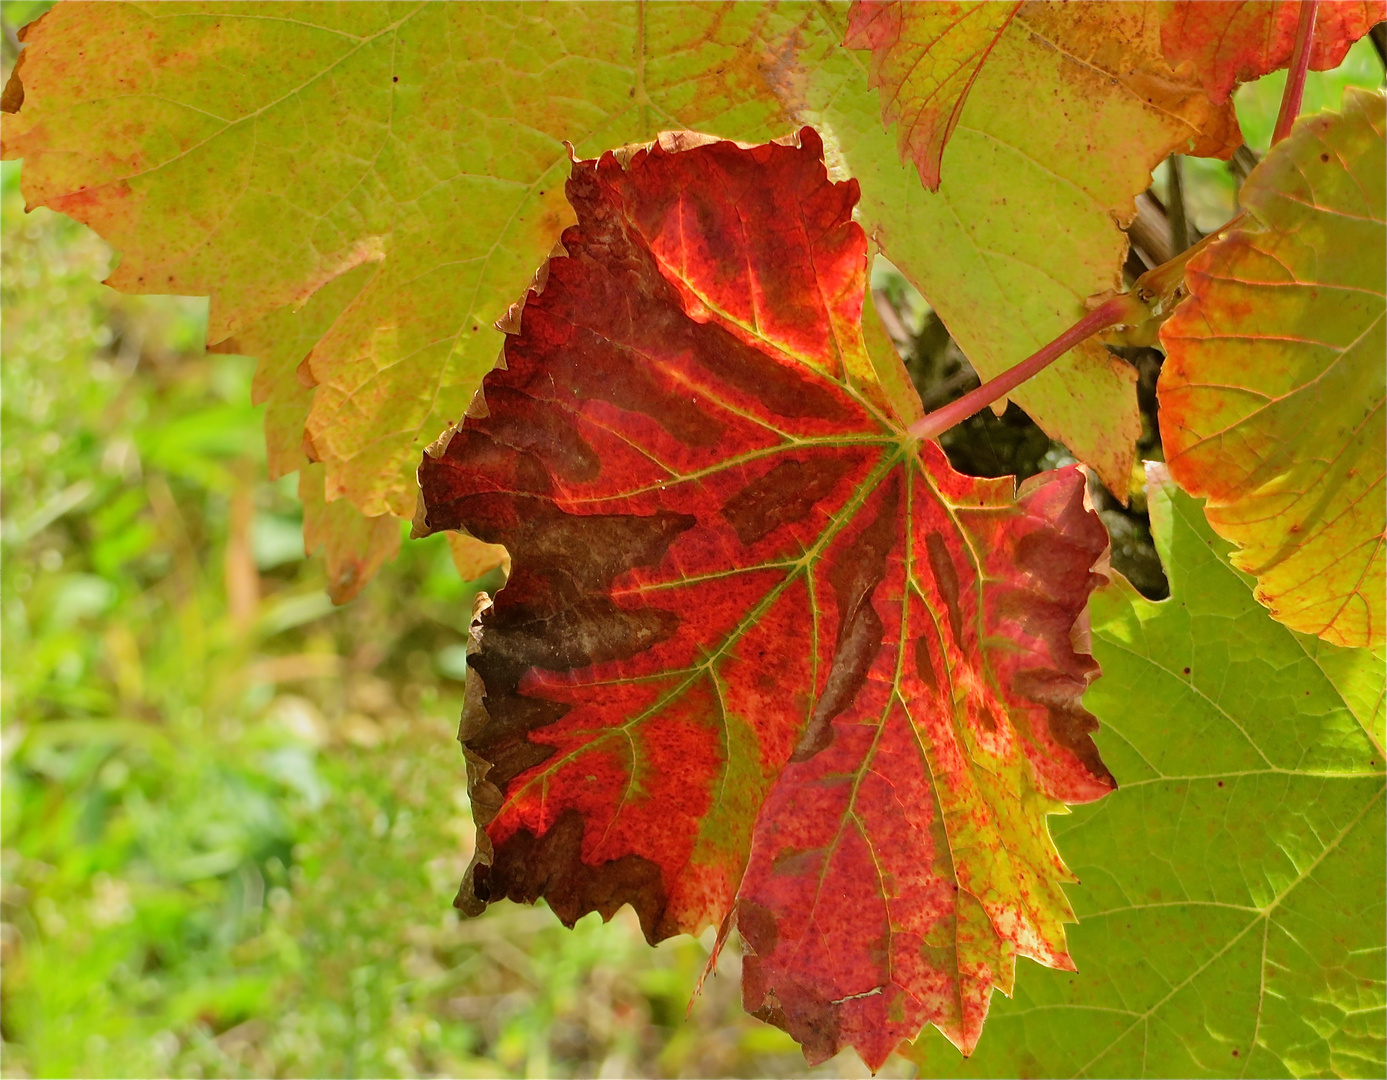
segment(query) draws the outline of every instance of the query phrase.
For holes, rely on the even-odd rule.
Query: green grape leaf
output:
[[[1161,465],[1148,465],[1148,492],[1156,541],[1171,582],[1171,598],[1147,602],[1122,579],[1095,594],[1090,606],[1094,654],[1105,672],[1084,698],[1102,724],[1097,739],[1119,782],[1116,794],[1053,825],[1059,848],[1084,885],[1071,893],[1080,924],[1069,933],[1077,974],[1018,972],[1015,998],[993,1002],[988,1035],[968,1062],[932,1034],[914,1045],[925,1075],[1178,1076],[1381,1076],[1384,1069],[1384,875],[1383,662],[1369,651],[1341,649],[1278,624],[1254,599],[1250,580],[1228,564],[1229,545],[1210,530],[1197,500],[1179,491]]]

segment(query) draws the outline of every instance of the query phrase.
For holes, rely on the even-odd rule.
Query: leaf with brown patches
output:
[[[1288,65],[1293,52],[1300,7],[1298,0],[1167,0],[1160,4],[1162,49],[1173,66],[1188,62],[1211,100],[1219,104],[1229,100],[1238,83],[1252,81]],[[1308,68],[1319,72],[1339,66],[1352,44],[1367,33],[1372,26],[1387,18],[1387,3],[1382,0],[1320,0]]]
[[[575,164],[566,190],[578,218],[519,313],[519,325],[468,418],[420,464],[425,529],[463,529],[512,553],[512,576],[482,620],[463,731],[480,837],[457,903],[473,914],[495,899],[546,900],[564,922],[631,903],[650,941],[735,920],[745,941],[744,994],[749,1009],[789,1030],[816,1062],[851,1044],[873,1068],[930,1022],[967,1050],[976,1043],[994,986],[1010,992],[1017,954],[1065,968],[1066,872],[1050,840],[1045,815],[1112,789],[1079,698],[1097,667],[1072,641],[1107,543],[1076,468],[1046,474],[1023,486],[955,474],[936,445],[908,439],[862,343],[867,238],[851,217],[858,185],[828,181],[816,132],[806,127],[794,143],[748,147],[683,138]]]

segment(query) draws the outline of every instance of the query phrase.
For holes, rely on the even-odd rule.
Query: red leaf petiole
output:
[[[1066,351],[1092,335],[1115,325],[1142,321],[1146,315],[1146,308],[1133,293],[1123,293],[1112,297],[1030,357],[953,402],[920,418],[906,430],[914,438],[933,438],[1000,398],[1047,366]]]
[[[1313,41],[1317,12],[1318,0],[1301,0],[1295,43],[1280,107],[1272,138],[1273,145],[1287,136],[1294,121],[1299,115]]]
[[[906,431],[913,438],[936,438],[943,432],[1001,398],[1088,337],[1116,326],[1159,323],[1169,316],[1183,295],[1184,266],[1194,255],[1243,219],[1243,212],[1181,254],[1141,276],[1130,291],[1110,298],[1030,357],[953,402],[918,419]],[[1302,0],[1289,72],[1272,140],[1273,144],[1285,137],[1299,114],[1313,40],[1318,0]]]
[[[1171,260],[1146,272],[1134,284],[1131,290],[1111,297],[1030,357],[953,402],[927,414],[909,426],[906,433],[915,438],[936,438],[945,431],[1002,397],[1088,337],[1117,326],[1128,326],[1145,330],[1153,342],[1157,326],[1172,314],[1176,306],[1184,297],[1184,268],[1193,257],[1243,220],[1246,212],[1242,212]]]

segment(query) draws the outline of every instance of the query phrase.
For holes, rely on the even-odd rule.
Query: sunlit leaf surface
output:
[[[1207,514],[1215,530],[1238,545],[1234,564],[1258,578],[1257,596],[1282,623],[1346,646],[1381,646],[1387,633],[1385,556],[1384,461],[1387,334],[1387,278],[1385,210],[1384,96],[1379,92],[1350,89],[1342,113],[1305,117],[1250,176],[1241,196],[1252,220],[1193,260],[1186,271],[1191,294],[1160,335],[1168,354],[1159,382],[1161,434],[1173,477],[1188,491],[1208,498]]]
[[[458,902],[474,913],[494,899],[545,900],[565,921],[632,903],[650,940],[735,921],[746,947],[743,988],[748,1008],[792,1033],[816,1062],[851,1044],[872,1067],[929,1021],[966,1049],[976,1044],[994,985],[1010,989],[1016,954],[1066,968],[1064,870],[1049,839],[1046,815],[1111,790],[1078,698],[1097,669],[1070,639],[1107,545],[1077,469],[1042,475],[1015,497],[1013,482],[955,474],[936,445],[906,438],[866,356],[860,330],[867,238],[850,218],[858,186],[827,180],[817,134],[805,128],[797,145],[754,146],[671,138],[649,150],[576,163],[567,191],[579,217],[518,314],[519,326],[469,419],[421,465],[428,528],[464,528],[511,551],[512,575],[484,620],[463,730],[481,836]]]
[[[934,1036],[915,1047],[927,1076],[1374,1076],[1383,1074],[1385,1057],[1384,896],[1383,660],[1364,650],[1342,649],[1278,625],[1254,599],[1250,581],[1227,563],[1229,546],[1209,530],[1198,502],[1180,491],[1158,466],[1147,466],[1153,529],[1173,590],[1168,601],[1148,602],[1122,581],[1095,594],[1091,607],[1095,654],[1105,672],[1084,699],[1103,724],[1096,737],[1121,786],[1115,796],[1055,823],[1056,841],[1083,885],[1070,890],[1080,921],[1069,933],[1077,974],[1021,971],[1013,1000],[995,1002],[986,1035],[969,1061]]]

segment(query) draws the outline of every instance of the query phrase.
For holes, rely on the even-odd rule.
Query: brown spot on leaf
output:
[[[923,635],[916,639],[914,653],[916,672],[932,693],[938,693],[940,682],[936,673],[927,641]]]
[[[774,987],[765,987],[759,955],[747,955],[743,962],[743,1005],[752,1015],[785,1031],[800,1044],[807,1063],[812,1067],[834,1056],[842,1044],[841,1027],[841,1007],[808,985],[795,981],[782,980]]]
[[[549,830],[540,837],[522,829],[495,847],[491,865],[480,863],[472,868],[471,894],[484,903],[505,897],[516,902],[533,903],[542,897],[565,925],[571,928],[582,915],[595,910],[607,921],[627,902],[634,908],[648,941],[653,945],[676,931],[662,926],[667,899],[660,868],[649,860],[631,853],[595,866],[582,862],[580,855],[585,825],[581,816],[571,808],[564,811]],[[470,884],[464,881],[464,893]]]
[[[816,458],[808,462],[792,459],[780,462],[764,475],[751,482],[727,500],[722,512],[744,545],[754,544],[782,525],[803,520],[815,504],[829,494],[854,462],[845,456]]]
[[[939,532],[930,532],[926,539],[927,554],[936,584],[947,608],[949,622],[956,645],[962,642],[962,613],[959,605],[960,583],[947,543]]]
[[[1098,719],[1082,707],[1081,700],[1086,684],[1081,680],[1052,671],[1021,671],[1013,680],[1011,690],[1016,697],[1038,703],[1046,709],[1049,732],[1057,743],[1072,752],[1092,776],[1105,780],[1116,786],[1114,778],[1102,761],[1098,749],[1091,736],[1099,727]]]
[[[779,937],[774,914],[764,906],[753,901],[743,899],[738,902],[736,910],[737,927],[745,944],[758,954],[767,955],[774,951]]]
[[[3,91],[0,95],[0,112],[7,114],[14,114],[19,112],[23,104],[25,92],[21,76],[21,71],[25,58],[25,52],[21,51],[7,81]]]
[[[600,464],[597,455],[566,412],[545,407],[528,395],[505,386],[497,386],[488,390],[487,406],[490,415],[484,428],[486,436],[499,446],[514,452],[533,456],[549,474],[572,483],[590,482],[598,476]]]
[[[801,1043],[807,1060],[812,1065],[834,1055],[840,1043],[839,1009],[822,995],[796,982],[778,981],[774,987],[768,984],[762,960],[775,952],[779,937],[774,913],[756,902],[742,899],[737,904],[737,925],[745,947],[743,963],[743,1002],[746,1009],[759,1019],[781,1028]]]
[[[512,575],[480,622],[484,649],[469,661],[486,684],[488,724],[467,746],[494,766],[488,778],[499,785],[548,757],[553,748],[529,741],[529,732],[559,720],[568,707],[520,693],[518,684],[533,667],[559,672],[634,656],[675,633],[679,617],[653,606],[629,610],[618,607],[609,594],[614,578],[632,568],[657,564],[677,535],[693,525],[690,517],[667,512],[647,517],[628,515],[570,516],[542,499],[518,509],[501,496],[473,496],[462,507],[474,536],[487,542],[504,544],[512,554]],[[488,514],[488,501],[498,506]]]
[[[900,471],[895,469],[881,485],[880,505],[875,517],[830,571],[829,578],[834,590],[839,612],[838,638],[827,682],[790,761],[804,762],[832,743],[832,720],[852,703],[882,645],[883,624],[872,603],[873,592],[886,574],[887,556],[899,540]]]
[[[773,414],[788,418],[813,418],[833,422],[842,422],[854,419],[850,408],[822,384],[804,379],[800,373],[788,365],[777,363],[758,350],[746,345],[721,328],[708,324],[712,334],[708,340],[710,347],[700,349],[697,358],[715,380],[727,383],[750,396]]]

